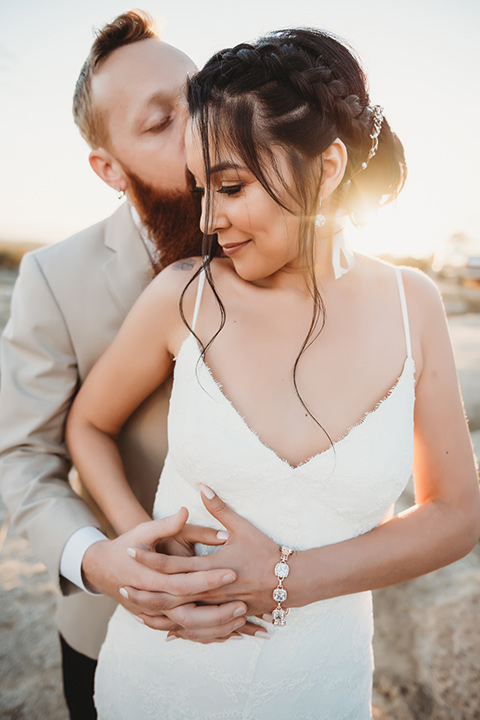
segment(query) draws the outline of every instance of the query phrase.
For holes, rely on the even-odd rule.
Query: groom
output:
[[[138,10],[121,15],[99,32],[77,82],[74,99],[74,118],[91,149],[89,160],[98,177],[127,199],[111,217],[60,243],[24,256],[13,297],[11,316],[2,340],[0,414],[0,488],[11,514],[12,525],[31,542],[61,594],[58,622],[61,639],[65,694],[72,718],[96,718],[92,698],[94,665],[112,609],[118,601],[135,615],[142,612],[157,617],[157,627],[174,631],[176,635],[206,640],[228,634],[244,621],[245,603],[231,602],[213,610],[186,604],[193,595],[235,581],[234,571],[218,570],[176,576],[173,557],[168,574],[159,573],[133,560],[125,551],[129,546],[155,546],[156,540],[179,533],[186,520],[179,517],[148,523],[114,540],[106,540],[101,521],[68,483],[71,466],[64,442],[64,421],[78,386],[114,337],[127,312],[157,270],[175,260],[199,253],[198,208],[187,186],[183,141],[186,112],[182,91],[186,75],[195,68],[190,58],[159,40],[152,27],[151,18]],[[119,443],[129,481],[149,512],[166,451],[166,417],[169,389],[163,386],[143,404],[123,429]],[[196,530],[191,540],[214,543],[211,531]],[[118,592],[127,586],[142,590],[135,602]],[[165,615],[159,610],[167,593],[170,599]]]

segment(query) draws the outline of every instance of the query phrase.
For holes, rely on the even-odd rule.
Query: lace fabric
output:
[[[391,515],[393,505],[410,477],[413,452],[414,364],[407,338],[407,356],[401,376],[386,397],[330,449],[293,468],[259,440],[224,394],[205,363],[199,360],[199,348],[192,334],[184,342],[176,360],[169,416],[169,451],[156,496],[154,513],[158,518],[176,512],[181,504],[188,507],[192,523],[221,527],[206,511],[200,497],[200,483],[210,485],[229,505],[277,542],[300,550],[341,542],[369,531]],[[100,720],[146,720],[150,718],[202,720],[271,720],[275,718],[287,720],[365,720],[370,717],[373,662],[371,642],[373,630],[371,594],[367,592],[327,600],[291,610],[286,628],[269,627],[270,641],[247,637],[238,642],[203,645],[181,640],[164,643],[165,634],[140,625],[121,606],[115,611],[99,660],[96,682],[96,700]],[[197,546],[198,555],[213,551],[211,547]],[[402,304],[406,335],[409,322]],[[272,568],[272,591],[275,584]]]

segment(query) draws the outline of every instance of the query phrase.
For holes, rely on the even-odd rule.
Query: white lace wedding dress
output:
[[[230,506],[279,543],[300,550],[340,542],[371,530],[390,514],[411,473],[413,447],[414,363],[411,352],[407,313],[401,273],[397,271],[407,350],[403,372],[389,394],[333,447],[294,468],[263,444],[227,399],[203,361],[198,362],[199,350],[193,334],[185,340],[177,357],[169,418],[169,451],[155,502],[156,517],[175,513],[182,504],[190,510],[190,522],[216,527],[200,498],[199,483],[210,485]],[[270,641],[249,637],[220,644],[203,645],[181,640],[165,643],[165,634],[141,625],[120,606],[114,614],[98,662],[95,699],[100,720],[228,720],[367,720],[371,715],[371,689],[373,665],[371,643],[373,631],[371,593],[365,592],[291,609],[286,627],[269,627]],[[275,584],[272,568],[272,591]]]

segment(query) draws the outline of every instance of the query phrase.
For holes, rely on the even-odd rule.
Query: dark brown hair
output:
[[[211,223],[210,167],[220,150],[233,152],[255,176],[269,195],[280,205],[300,218],[299,249],[306,262],[308,283],[313,299],[313,309],[311,325],[293,368],[293,381],[296,389],[296,369],[301,356],[322,330],[325,322],[325,307],[317,285],[314,268],[315,217],[317,213],[322,176],[321,154],[339,137],[344,143],[348,154],[345,176],[333,196],[334,206],[347,212],[355,223],[361,224],[366,204],[379,206],[396,197],[406,180],[406,165],[402,145],[384,117],[378,140],[378,151],[363,170],[372,146],[373,116],[365,74],[355,53],[346,43],[330,33],[317,29],[301,28],[275,31],[250,44],[244,43],[215,54],[198,73],[188,80],[188,99],[190,113],[201,137],[206,176],[204,262],[206,276],[215,293],[209,263],[218,251],[216,237],[207,234]],[[276,153],[279,148],[286,157],[293,180],[287,184],[276,165]],[[225,311],[218,297],[221,313],[220,331],[225,321]]]
[[[96,33],[96,37],[76,83],[73,100],[73,116],[81,134],[91,148],[108,145],[108,134],[102,113],[93,104],[91,94],[91,79],[94,73],[112,52],[121,47],[146,39],[159,37],[153,18],[147,13],[139,9],[129,11],[119,16]]]
[[[406,176],[406,166],[402,144],[391,130],[387,120],[383,120],[377,152],[365,170],[359,171],[372,145],[373,120],[366,77],[355,53],[346,43],[330,33],[315,29],[289,29],[271,33],[252,44],[243,44],[216,53],[188,83],[188,96],[190,113],[198,125],[205,150],[213,142],[215,152],[221,139],[222,146],[235,152],[275,200],[283,205],[272,188],[272,180],[280,181],[285,190],[290,191],[293,207],[287,208],[306,217],[315,217],[321,178],[317,178],[318,159],[337,137],[345,143],[348,154],[346,172],[336,199],[338,206],[343,207],[357,223],[361,220],[362,206],[367,197],[369,203],[384,204],[395,197],[403,186]],[[287,188],[280,177],[275,177],[275,149],[279,147],[286,153],[292,173],[293,187]]]

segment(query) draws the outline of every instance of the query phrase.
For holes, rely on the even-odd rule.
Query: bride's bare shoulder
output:
[[[163,269],[152,281],[144,294],[148,296],[150,308],[161,308],[165,311],[171,312],[173,317],[178,317],[180,305],[185,316],[190,317],[192,313],[197,293],[200,273],[203,262],[201,257],[193,257],[180,260]],[[214,287],[219,290],[225,287],[230,288],[236,277],[231,261],[227,258],[214,258],[209,264],[209,271]]]
[[[397,265],[379,258],[361,255],[357,255],[357,261],[361,272],[366,279],[370,282],[380,282],[391,283],[393,272],[398,269],[401,273],[406,296],[408,304],[419,308],[424,307],[425,311],[434,307],[438,308],[442,306],[442,301],[438,288],[431,278],[421,270],[415,267],[403,265]]]
[[[156,323],[160,317],[164,322],[181,324],[180,300],[183,293],[184,297],[182,304],[184,308],[188,308],[193,305],[198,281],[197,276],[202,263],[201,258],[187,258],[179,261],[165,268],[150,282],[137,301],[136,306],[137,317],[149,318]]]
[[[190,288],[197,287],[197,277],[202,264],[202,259],[198,257],[193,257],[180,260],[164,268],[151,282],[145,292],[154,300],[163,303],[177,303],[187,287],[187,295],[191,294]]]
[[[158,287],[175,289],[179,286],[183,288],[199,271],[203,260],[199,257],[192,257],[179,260],[164,268],[156,277],[153,281]]]
[[[202,258],[198,257],[192,257],[177,261],[168,266],[161,271],[152,282],[158,286],[164,288],[182,288],[199,273],[202,265]],[[228,275],[235,274],[233,265],[228,258],[215,258],[209,263],[210,271],[214,277],[220,278]]]

